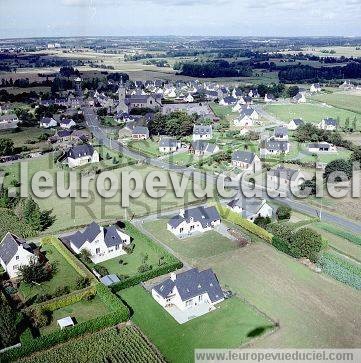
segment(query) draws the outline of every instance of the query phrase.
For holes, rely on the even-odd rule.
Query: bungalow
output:
[[[59,121],[59,126],[64,129],[71,129],[71,128],[76,126],[76,124],[73,119],[65,118]]]
[[[332,131],[336,130],[337,126],[337,122],[335,119],[331,118],[325,118],[318,124],[318,128],[321,129],[325,130]]]
[[[282,126],[278,127],[276,127],[274,131],[274,139],[277,140],[281,141],[288,140],[288,129],[286,127]]]
[[[292,130],[292,131],[297,129],[299,127],[304,125],[304,121],[301,119],[294,119],[292,120],[291,120],[287,126],[288,130]]]
[[[217,210],[214,206],[208,207],[201,207],[203,206],[186,209],[181,209],[179,214],[175,216],[170,219],[167,225],[167,230],[171,232],[177,236],[181,236],[190,235],[194,232],[203,232],[211,230],[215,227],[220,225],[221,220]]]
[[[259,158],[255,153],[247,151],[234,151],[231,157],[231,162],[233,166],[240,168],[244,170],[248,170],[252,169],[252,170],[256,171],[261,169],[261,162]]]
[[[186,322],[196,317],[206,314],[215,309],[215,305],[224,300],[224,294],[216,276],[211,269],[200,271],[196,268],[180,273],[171,273],[170,277],[152,288],[152,297],[181,324]]]
[[[12,233],[8,232],[4,237],[0,243],[0,263],[4,270],[6,271],[10,278],[16,278],[19,274],[19,267],[22,266],[27,265],[33,260],[37,259],[34,248],[29,245],[24,239],[18,237]]]
[[[193,130],[193,141],[202,140],[208,140],[212,138],[212,126],[210,125],[194,125]]]
[[[231,96],[227,96],[223,98],[219,101],[219,105],[226,106],[235,105],[237,103],[237,99]]]
[[[266,218],[267,217],[271,218],[273,214],[273,208],[269,205],[265,199],[249,198],[245,198],[242,194],[242,197],[234,199],[226,205],[235,212],[241,214],[245,218],[253,222],[258,217],[262,217]]]
[[[5,114],[7,115],[0,116],[0,130],[14,129],[18,127],[18,123],[20,122],[16,114]]]
[[[300,93],[298,93],[292,98],[292,102],[294,103],[298,103],[298,104],[302,103],[306,103],[306,101],[307,101],[304,93],[298,92]]]
[[[169,138],[165,137],[167,138],[161,138],[159,144],[159,151],[164,153],[168,153],[177,151],[180,147],[181,145],[179,141],[173,138]]]
[[[54,118],[44,117],[40,120],[40,127],[46,128],[50,128],[55,127],[57,126],[57,122]]]
[[[281,190],[292,188],[296,188],[305,181],[305,175],[301,171],[294,169],[288,168],[282,167],[284,166],[279,166],[279,167],[272,169],[267,172],[267,189],[283,189]]]
[[[315,83],[311,85],[310,88],[310,92],[312,93],[316,93],[321,92],[321,85],[319,83]]]
[[[274,95],[267,93],[266,92],[264,99],[265,102],[268,103],[276,102],[276,97],[275,99]]]
[[[290,149],[290,144],[289,142],[285,140],[281,141],[279,140],[275,140],[273,137],[263,142],[260,149],[260,154],[262,157],[266,157],[267,155],[271,155],[285,153],[289,153]]]
[[[124,247],[130,245],[131,240],[129,236],[118,229],[113,225],[107,227],[103,227],[92,221],[83,231],[78,231],[71,235],[62,238],[64,241],[69,243],[69,245],[75,254],[80,254],[83,250],[87,250],[90,254],[90,258],[94,263],[98,263],[126,254]]]
[[[132,131],[132,139],[139,140],[144,140],[149,138],[149,131],[147,127],[141,126],[135,126]]]
[[[215,144],[209,143],[205,141],[202,140],[192,141],[189,147],[189,152],[197,156],[210,155],[217,153],[219,151],[219,147]]]
[[[310,143],[308,146],[308,151],[312,153],[327,152],[331,152],[329,153],[336,152],[337,152],[337,147],[332,144],[325,142],[321,142],[319,143]]]
[[[78,145],[71,147],[67,153],[67,163],[70,168],[72,168],[88,164],[89,163],[94,163],[99,162],[99,155],[98,151],[94,149],[92,145],[88,144],[80,144],[82,145]]]

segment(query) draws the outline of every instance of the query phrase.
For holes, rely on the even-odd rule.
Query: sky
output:
[[[361,36],[361,0],[191,0],[0,0],[0,38],[29,37],[82,36],[176,35],[195,36],[199,35],[210,36]]]

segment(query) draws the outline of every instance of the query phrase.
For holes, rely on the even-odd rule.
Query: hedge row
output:
[[[46,237],[44,237],[41,242],[43,244],[51,244],[64,258],[77,272],[80,276],[90,278],[88,279],[92,282],[96,282],[95,278],[85,266],[68,250],[60,240],[54,237],[50,236]]]
[[[183,266],[182,262],[179,261],[165,265],[153,270],[151,270],[123,280],[118,283],[112,285],[111,288],[113,292],[117,292],[124,289],[134,286],[140,283],[159,276],[169,273],[178,269],[182,268]]]
[[[76,303],[87,298],[88,297],[96,294],[97,292],[96,286],[91,286],[69,293],[69,294],[54,298],[50,300],[37,304],[35,304],[23,310],[26,312],[31,309],[38,309],[42,311],[42,312],[47,311],[51,311],[51,312],[56,310]]]
[[[240,226],[246,230],[266,241],[271,243],[273,235],[264,229],[242,217],[240,214],[233,211],[227,207],[217,203],[216,207],[222,219],[225,219],[235,224]]]
[[[80,323],[72,327],[57,331],[41,337],[33,339],[30,338],[31,336],[30,330],[26,331],[22,334],[21,340],[22,346],[5,352],[0,355],[0,362],[9,362],[33,353],[37,351],[47,349],[55,345],[62,343],[71,339],[87,333],[92,333],[104,328],[118,324],[129,319],[130,315],[128,308],[106,287],[101,284],[97,284],[95,287],[96,292],[102,300],[112,312],[110,313],[85,322]]]

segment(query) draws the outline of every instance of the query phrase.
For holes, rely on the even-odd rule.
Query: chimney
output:
[[[185,213],[184,209],[180,209],[179,215],[183,217],[184,217],[184,213]]]
[[[173,273],[171,273],[170,278],[173,282],[174,281],[176,280],[176,275],[173,271]]]

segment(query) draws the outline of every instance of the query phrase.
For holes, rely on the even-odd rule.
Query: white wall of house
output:
[[[69,122],[71,123],[65,124],[64,124],[60,122],[60,127],[64,129],[69,129],[77,125],[76,124],[74,121]]]
[[[195,232],[203,232],[211,230],[215,227],[220,225],[220,220],[215,221],[211,223],[208,227],[203,228],[203,227],[199,221],[193,221],[193,219],[192,218],[188,224],[186,221],[184,221],[176,227],[174,229],[168,222],[167,226],[167,230],[178,236],[179,235],[186,235],[191,234]]]
[[[94,152],[92,156],[88,155],[84,156],[74,159],[70,157],[67,158],[67,162],[70,168],[78,167],[90,163],[94,163],[99,162],[99,154],[96,149]]]
[[[234,125],[238,127],[249,127],[254,125],[253,119],[247,116],[242,117],[244,118],[236,118],[234,121]]]
[[[28,265],[32,259],[37,259],[37,256],[24,249],[22,246],[19,246],[16,255],[9,261],[7,265],[4,262],[0,257],[0,262],[2,266],[9,276],[11,278],[17,277],[19,274],[19,267],[24,265]]]
[[[298,172],[296,176],[295,176],[290,180],[284,178],[280,178],[277,176],[267,174],[267,189],[280,190],[296,189],[296,188],[306,180],[305,176],[302,172]]]
[[[212,133],[207,133],[209,134],[193,134],[193,141],[202,140],[210,140],[212,137]]]

